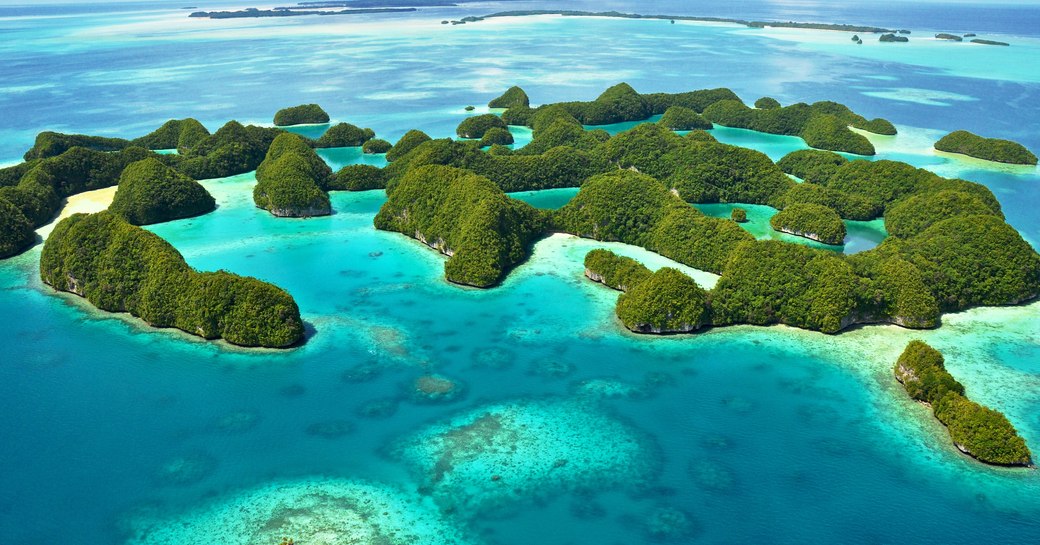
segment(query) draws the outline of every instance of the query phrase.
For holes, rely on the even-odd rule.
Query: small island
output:
[[[349,123],[338,123],[327,130],[312,144],[316,148],[357,147],[362,145],[375,137],[375,132],[370,128],[361,128]]]
[[[488,104],[488,108],[503,108],[508,109],[516,106],[525,107],[530,107],[530,101],[526,92],[518,86],[513,86],[500,96],[491,100]]]
[[[254,189],[253,195],[256,205],[279,217],[311,217],[331,214],[331,206],[326,189],[328,180],[333,174],[327,165],[300,136],[290,133],[283,133],[276,138],[256,172],[257,184]]]
[[[942,354],[922,341],[916,340],[910,342],[895,364],[894,372],[897,379],[903,385],[910,397],[931,407],[936,418],[947,427],[954,445],[962,452],[986,464],[1005,466],[1032,466],[1031,452],[1013,426],[1003,414],[969,400],[965,395],[965,388],[946,370]]]
[[[390,162],[394,161],[403,156],[421,144],[430,141],[431,137],[421,130],[413,129],[407,132],[392,146],[390,150],[386,152],[386,160]]]
[[[194,147],[211,134],[198,120],[191,118],[180,120],[169,120],[158,129],[149,134],[131,141],[132,145],[152,150],[160,150],[175,149],[180,153],[184,153]]]
[[[883,43],[904,43],[909,42],[909,38],[902,36],[898,36],[892,33],[887,33],[880,36],[879,41]]]
[[[969,41],[972,43],[984,45],[1006,46],[1010,46],[1010,44],[1006,42],[997,41],[985,39],[980,39],[976,38]]]
[[[483,138],[486,132],[493,128],[507,129],[506,123],[499,116],[492,114],[483,114],[478,116],[469,117],[460,123],[456,130],[457,135],[462,138],[471,139],[479,139]]]
[[[773,229],[781,232],[803,237],[826,244],[835,245],[842,245],[847,234],[845,225],[838,213],[833,209],[819,204],[807,203],[796,203],[785,208],[770,219],[770,224]]]
[[[108,211],[121,216],[133,225],[146,225],[196,216],[213,211],[216,207],[215,200],[201,184],[152,157],[130,164],[123,170],[118,183],[118,188]]]
[[[179,252],[158,236],[127,222],[117,215],[108,211],[95,214],[76,214],[60,221],[44,245],[40,260],[41,280],[56,289],[77,294],[102,310],[129,313],[156,327],[172,327],[208,339],[223,339],[233,344],[251,347],[286,348],[303,340],[304,328],[297,305],[289,294],[271,284],[225,272],[197,272],[188,266]]]
[[[676,131],[709,130],[713,128],[712,123],[696,112],[691,109],[680,106],[671,106],[664,113],[658,123],[667,128]]]
[[[362,152],[365,154],[384,154],[389,153],[392,149],[392,144],[388,141],[377,138],[373,138],[366,141],[362,146]]]
[[[966,155],[974,158],[1009,164],[1032,165],[1037,165],[1037,156],[1019,143],[1008,140],[982,137],[967,131],[959,130],[948,134],[935,143],[935,150]]]
[[[959,42],[963,41],[962,37],[954,34],[944,33],[939,33],[935,35],[935,38],[941,40],[945,40]]]
[[[329,115],[318,104],[304,104],[279,110],[274,117],[274,124],[277,126],[290,126],[304,124],[321,124],[328,123],[330,119]]]

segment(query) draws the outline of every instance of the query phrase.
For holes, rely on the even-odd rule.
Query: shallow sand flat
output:
[[[107,209],[111,204],[118,186],[112,186],[106,188],[85,192],[68,197],[58,216],[51,222],[37,229],[36,233],[45,239],[51,233],[58,222],[65,218],[77,213],[96,213]]]

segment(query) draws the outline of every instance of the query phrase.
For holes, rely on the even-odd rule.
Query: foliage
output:
[[[216,209],[215,200],[199,183],[169,167],[154,158],[149,158],[128,165],[121,174],[117,191],[108,210],[121,216],[133,225],[144,225],[200,215]]]
[[[731,211],[731,220],[738,223],[744,223],[748,221],[747,217],[747,213],[745,209],[737,207],[734,207]]]
[[[911,398],[928,403],[932,406],[935,417],[948,427],[954,443],[961,449],[983,462],[1002,465],[1028,465],[1031,460],[1031,453],[1012,425],[1003,414],[968,400],[965,396],[965,389],[945,368],[942,354],[922,341],[914,340],[909,343],[895,364],[895,375],[904,386]]]
[[[252,126],[244,126],[236,121],[229,121],[212,135],[202,140],[181,157],[175,156],[168,156],[178,170],[194,179],[220,178],[241,174],[255,170],[264,159],[268,149],[276,137],[285,131],[278,129],[271,129]]]
[[[498,284],[510,269],[527,257],[530,247],[545,231],[545,223],[540,212],[525,203],[510,198],[490,180],[467,171],[445,166],[429,165],[409,171],[392,187],[388,187],[388,199],[375,218],[375,226],[380,229],[399,232],[415,238],[451,257],[445,264],[446,278],[452,282],[486,288]]]
[[[690,332],[709,324],[708,295],[694,280],[676,269],[665,267],[655,272],[644,281],[637,283],[628,291],[620,296],[616,305],[616,312],[625,327],[633,331],[645,333],[651,332],[656,333]]]
[[[839,168],[849,162],[844,157],[834,152],[812,149],[794,151],[783,157],[777,164],[782,171],[797,177],[806,182],[817,184],[823,184],[833,176]]]
[[[935,416],[948,427],[952,440],[957,446],[982,462],[1000,465],[1029,465],[1031,461],[1031,452],[1008,419],[1001,413],[983,406],[955,393],[949,393],[935,407]]]
[[[68,134],[46,131],[38,134],[33,147],[24,154],[24,160],[43,159],[60,155],[74,147],[80,147],[98,151],[118,151],[130,146],[130,142],[124,139],[74,134]]]
[[[906,245],[911,259],[921,270],[944,311],[955,311],[978,305],[988,306],[1013,304],[1035,298],[1040,292],[1040,257],[1015,229],[995,215],[955,216],[935,223],[916,236],[908,240]]]
[[[961,395],[965,392],[964,387],[946,371],[942,354],[922,341],[913,339],[907,346],[896,362],[895,369],[896,376],[903,385],[910,397],[918,401],[935,404],[947,394],[951,392]]]
[[[786,232],[828,244],[835,245],[842,245],[847,234],[845,225],[841,218],[835,210],[823,205],[807,203],[796,203],[785,208],[770,218],[770,225],[774,230]]]
[[[775,99],[771,97],[762,97],[754,102],[754,107],[760,109],[771,109],[780,108],[781,106],[780,102]]]
[[[940,325],[941,312],[937,301],[922,273],[914,264],[890,249],[894,244],[890,241],[871,251],[857,253],[848,258],[856,273],[863,278],[864,284],[860,292],[860,313],[871,320],[891,322],[906,328],[932,328]]]
[[[331,127],[314,142],[314,147],[319,148],[354,147],[361,146],[366,142],[375,137],[375,132],[369,128],[361,128],[349,123],[342,122]]]
[[[779,204],[784,208],[803,203],[821,205],[836,211],[841,218],[861,221],[874,219],[881,216],[883,209],[877,202],[861,195],[850,194],[824,186],[806,182],[794,185],[780,197]]]
[[[946,152],[962,154],[981,159],[1004,163],[1032,165],[1037,165],[1037,157],[1021,144],[1008,140],[982,137],[963,130],[959,130],[948,134],[935,143],[935,149]]]
[[[394,161],[403,156],[421,144],[431,140],[431,137],[421,130],[413,129],[405,133],[390,150],[386,152],[386,160],[390,162]]]
[[[303,124],[321,124],[330,122],[330,116],[317,104],[304,104],[279,110],[274,117],[274,124],[277,126],[287,126]]]
[[[889,234],[905,238],[913,237],[935,223],[955,216],[970,215],[994,215],[1003,219],[1001,212],[995,212],[977,197],[968,193],[950,190],[945,190],[933,193],[927,192],[913,195],[906,199],[898,202],[889,209],[885,215],[885,227]]]
[[[364,190],[383,189],[386,187],[386,178],[384,170],[370,165],[358,164],[346,166],[336,173],[334,177],[329,181],[328,188],[330,190],[364,191]]]
[[[484,114],[470,117],[468,117],[460,123],[456,130],[457,135],[462,138],[473,139],[481,139],[489,129],[497,127],[503,129],[507,128],[506,124],[499,116],[492,114]]]
[[[392,150],[392,144],[386,140],[374,138],[365,142],[362,146],[363,153],[368,154],[385,154]]]
[[[839,150],[849,153],[871,156],[875,154],[875,149],[866,137],[849,130],[845,122],[833,115],[815,115],[807,122],[800,134],[807,144],[814,148],[829,150]]]
[[[514,143],[514,138],[508,129],[499,127],[492,127],[486,131],[480,141],[479,146],[482,147],[489,147],[493,145],[510,145]]]
[[[488,108],[512,108],[518,106],[525,107],[529,107],[530,103],[529,97],[523,89],[518,86],[513,86],[500,96],[492,100],[488,104]]]
[[[851,323],[852,314],[857,304],[857,292],[860,282],[849,264],[842,258],[832,253],[799,245],[767,240],[743,242],[733,251],[712,294],[713,323],[720,325],[745,323],[763,325],[778,323],[835,334]]]
[[[668,108],[658,122],[660,124],[669,129],[679,131],[704,130],[712,129],[713,125],[699,114],[691,109],[680,106],[673,106]]]
[[[193,147],[211,134],[198,120],[191,118],[180,120],[170,120],[154,131],[146,135],[133,140],[131,144],[153,150],[176,149],[183,152]]]
[[[84,297],[100,309],[115,312],[128,312],[157,327],[173,327],[208,339],[223,338],[229,342],[245,346],[288,347],[302,340],[304,329],[297,305],[289,294],[274,286],[249,277],[240,277],[226,272],[200,273],[191,269],[173,247],[156,235],[128,223],[110,211],[91,215],[76,214],[60,222],[45,243],[41,256],[40,269],[42,280],[56,289],[75,293]]]
[[[689,202],[734,202],[775,205],[780,197],[795,184],[764,154],[755,150],[714,142],[700,142],[683,140],[681,145],[674,148],[644,170],[664,181],[665,185],[676,190],[683,199]]]
[[[36,238],[32,223],[27,219],[20,209],[6,199],[0,198],[0,260],[20,253],[31,246],[35,242]]]
[[[629,257],[619,256],[608,250],[602,249],[596,249],[587,253],[584,259],[585,272],[586,276],[616,290],[623,291],[628,291],[651,276],[652,272],[639,262]]]
[[[270,147],[265,159],[259,166],[256,173],[257,181],[253,194],[255,204],[277,216],[286,217],[305,217],[331,214],[331,207],[328,195],[324,190],[332,173],[326,163],[297,135],[290,133],[282,133],[275,140]]]

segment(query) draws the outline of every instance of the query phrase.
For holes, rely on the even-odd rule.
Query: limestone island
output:
[[[279,110],[274,117],[274,124],[277,126],[288,126],[304,124],[322,124],[330,122],[330,116],[317,104],[304,104]]]
[[[311,217],[331,214],[331,207],[327,191],[328,181],[332,174],[331,169],[300,136],[290,133],[282,133],[272,143],[263,162],[258,167],[256,173],[257,182],[253,194],[255,204],[279,217]]]
[[[795,203],[785,208],[770,219],[770,224],[773,229],[781,232],[803,237],[826,244],[835,245],[842,245],[847,234],[845,225],[838,213],[832,208],[823,205],[811,203]]]
[[[375,132],[370,128],[361,128],[349,123],[338,123],[325,131],[325,133],[313,142],[313,147],[318,148],[355,147],[363,146],[365,142],[369,141],[375,137]]]
[[[133,225],[146,225],[201,215],[213,211],[216,207],[215,200],[201,184],[153,157],[129,164],[122,172],[118,184],[118,189],[109,208],[110,211],[121,216]]]
[[[172,327],[208,339],[222,338],[233,344],[252,347],[285,348],[299,343],[305,333],[297,304],[289,294],[271,284],[221,271],[201,273],[188,266],[179,252],[158,236],[127,222],[116,214],[106,211],[95,214],[76,214],[60,221],[44,245],[40,260],[41,280],[58,290],[71,292],[85,298],[100,309],[112,312],[127,312],[156,327]]]
[[[335,11],[325,10],[307,10],[292,8],[284,8],[266,9],[250,8],[234,11],[198,11],[190,13],[188,17],[195,18],[224,19],[247,18],[284,17],[318,15],[322,16],[341,15],[354,15],[378,13],[392,13],[415,12],[417,8],[406,7],[402,8],[365,8],[347,9]]]
[[[963,41],[962,37],[954,34],[944,33],[939,33],[935,35],[936,39],[952,41],[959,42]]]
[[[1032,467],[1031,452],[1013,426],[1003,414],[973,402],[965,396],[965,388],[945,368],[943,354],[921,341],[916,340],[910,342],[895,364],[894,372],[897,379],[903,385],[910,397],[931,407],[935,417],[947,427],[954,445],[962,452],[986,464],[1002,466]]]
[[[935,149],[940,151],[961,154],[980,159],[1008,164],[1037,165],[1037,157],[1021,144],[1008,140],[982,137],[964,130],[959,130],[948,134],[935,143]]]
[[[909,38],[902,36],[898,36],[894,34],[890,33],[880,35],[879,41],[885,43],[904,43],[909,42]]]

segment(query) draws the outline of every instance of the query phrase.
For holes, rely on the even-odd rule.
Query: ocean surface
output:
[[[220,206],[210,215],[152,226],[199,270],[223,269],[275,283],[293,294],[310,329],[306,344],[288,351],[245,350],[146,327],[135,319],[95,311],[76,297],[56,294],[38,281],[39,248],[0,263],[0,533],[10,544],[274,544],[303,527],[349,528],[366,543],[403,543],[410,533],[422,544],[544,545],[686,543],[1040,543],[1040,472],[984,467],[953,450],[945,430],[895,382],[891,367],[908,340],[922,338],[945,353],[948,368],[975,400],[1004,412],[1035,452],[1040,452],[1040,304],[948,314],[941,328],[927,332],[872,325],[834,337],[785,327],[731,327],[690,336],[654,338],[628,334],[613,316],[617,293],[583,279],[582,257],[591,248],[609,247],[658,268],[671,262],[638,248],[555,235],[537,244],[533,256],[496,289],[474,291],[445,283],[442,257],[405,236],[374,230],[372,220],[385,198],[381,191],[331,194],[335,215],[307,220],[277,219],[251,204],[252,176],[203,181]],[[986,184],[999,197],[1008,221],[1035,245],[1040,239],[1040,175],[1035,168],[999,166],[934,152],[930,146],[941,134],[962,128],[1040,148],[1040,7],[983,4],[715,1],[573,2],[561,7],[892,26],[912,30],[909,44],[852,43],[851,34],[676,22],[552,17],[502,19],[452,27],[439,21],[511,9],[561,8],[544,2],[488,2],[400,14],[219,21],[192,19],[166,2],[0,8],[0,163],[16,163],[42,129],[135,137],[171,118],[197,117],[213,131],[229,119],[266,124],[280,107],[316,101],[337,120],[370,127],[391,142],[413,127],[440,138],[510,85],[521,84],[536,103],[593,98],[609,85],[625,80],[644,93],[729,86],[748,102],[766,94],[784,102],[836,100],[869,117],[886,117],[900,128],[898,137],[872,137],[882,157]],[[761,150],[774,159],[806,146],[800,139],[722,128],[713,131],[719,140]],[[878,223],[851,226],[847,253],[872,247],[886,235]],[[971,32],[1013,44],[1007,48],[933,41],[937,31]],[[454,394],[435,399],[416,394],[415,380],[432,375],[455,381]],[[512,195],[547,209],[564,205],[573,189]],[[384,160],[340,148],[321,152],[332,167]],[[749,231],[765,238],[770,209],[749,209]],[[200,9],[262,5],[251,2],[196,2]],[[688,270],[704,286],[714,285],[714,275]]]

